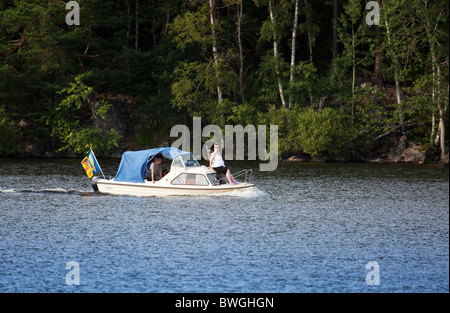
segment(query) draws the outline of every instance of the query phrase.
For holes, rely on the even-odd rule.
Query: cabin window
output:
[[[218,184],[217,174],[213,173],[215,174],[209,174],[207,175],[209,179],[210,180],[212,185],[214,186]]]
[[[172,180],[171,184],[176,185],[196,185],[207,186],[208,182],[205,176],[200,174],[193,174],[183,173],[179,175],[173,180]]]

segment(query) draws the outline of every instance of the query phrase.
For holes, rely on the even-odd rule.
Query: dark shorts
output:
[[[217,173],[226,174],[228,169],[227,168],[227,167],[222,166],[220,167],[213,167],[213,168]]]

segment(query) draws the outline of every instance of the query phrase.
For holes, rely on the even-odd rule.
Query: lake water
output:
[[[276,172],[259,172],[257,162],[227,162],[233,171],[252,167],[257,190],[239,195],[151,198],[102,195],[94,192],[79,160],[57,159],[0,159],[0,292],[198,292],[243,293],[354,292],[449,292],[449,166],[427,165],[344,163],[280,163]],[[120,160],[99,160],[105,174],[115,175]],[[74,274],[75,267],[65,267],[70,260],[79,264],[79,275]],[[65,279],[80,278],[79,285],[68,285]]]

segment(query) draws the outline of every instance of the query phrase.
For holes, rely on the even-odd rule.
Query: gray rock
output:
[[[408,146],[407,148],[402,151],[403,162],[408,163],[423,163],[426,161],[428,153],[428,149],[426,147],[419,143],[411,141]]]
[[[286,161],[287,162],[303,162],[305,161],[301,158],[297,156],[293,156],[289,157]]]

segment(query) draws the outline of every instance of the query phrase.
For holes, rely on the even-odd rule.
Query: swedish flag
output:
[[[99,165],[97,160],[92,150],[92,148],[89,153],[81,162],[82,165],[85,170],[88,177],[90,178],[96,173],[100,171],[101,171],[100,165]]]

